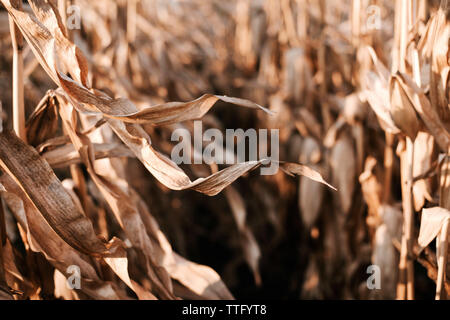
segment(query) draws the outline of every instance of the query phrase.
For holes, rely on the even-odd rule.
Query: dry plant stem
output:
[[[391,68],[392,72],[396,72],[399,68],[399,63],[400,59],[399,55],[400,47],[400,28],[396,27],[401,24],[401,17],[400,12],[401,4],[401,0],[396,0],[395,3],[395,14],[394,27],[395,25],[394,32],[394,41],[392,51],[392,66]]]
[[[405,200],[405,204],[408,208],[405,212],[406,216],[405,225],[406,232],[407,250],[407,300],[414,300],[414,261],[412,260],[413,250],[414,224],[413,194],[412,192],[413,184],[413,175],[414,153],[414,145],[412,140],[408,136],[407,141],[408,168],[407,175],[407,196]]]
[[[421,21],[426,21],[427,15],[427,0],[419,0],[418,9],[418,19]]]
[[[448,299],[450,296],[450,292],[447,287],[449,286],[448,275],[446,275],[449,249],[448,242],[449,225],[450,221],[448,219],[442,227],[442,229],[438,238],[439,244],[437,247],[438,275],[436,283],[437,284],[436,291],[436,300]],[[448,196],[450,187],[450,161],[447,157],[444,161],[441,166],[440,191],[440,200],[439,205],[444,208],[450,209],[450,200]],[[450,154],[450,150],[448,149],[447,156]],[[445,297],[445,290],[447,295]]]
[[[326,70],[326,50],[325,37],[322,37],[322,39],[319,50],[319,66],[321,75],[320,94],[321,97],[324,97],[321,102],[322,108],[322,114],[324,125],[325,130],[331,127],[332,121],[328,103],[325,98],[326,96],[327,88],[326,79],[327,75]]]
[[[353,0],[352,3],[352,14],[351,18],[352,24],[352,42],[354,47],[358,47],[359,45],[360,28],[361,18],[361,0]]]
[[[81,168],[80,165],[76,164],[72,164],[71,166],[70,164],[70,172],[76,188],[77,194],[79,196],[81,204],[83,208],[84,212],[89,212],[88,210],[87,203],[88,195],[87,186],[83,176],[83,173]]]
[[[406,71],[406,55],[408,36],[408,0],[399,0],[401,1],[400,12],[400,18],[401,22],[400,27],[399,53],[399,71],[404,72]]]
[[[3,253],[3,247],[6,241],[6,235],[5,218],[4,213],[3,200],[1,196],[0,197],[0,287],[6,285],[5,272],[4,268]]]
[[[435,254],[429,248],[425,248],[425,249],[422,254],[417,257],[417,262],[421,264],[427,271],[427,273],[428,277],[436,283],[437,283],[438,273],[437,262],[437,258]],[[446,280],[447,281],[443,281],[444,288],[446,292],[446,297],[450,297],[450,279],[447,273],[445,278]]]
[[[22,140],[26,142],[25,121],[24,94],[23,52],[23,37],[18,28],[11,17],[9,17],[10,32],[12,41],[13,53],[13,126],[16,133]],[[20,9],[23,2],[15,0]]]
[[[450,154],[450,150],[447,151],[447,156],[443,161],[440,168],[441,173],[440,184],[440,199],[439,206],[446,209],[450,210],[450,200],[448,196],[450,188]]]
[[[413,228],[414,224],[413,217],[412,186],[413,173],[412,169],[413,159],[413,142],[408,136],[406,139],[406,151],[403,151],[401,155],[401,167],[402,199],[404,219],[399,268],[399,284],[397,288],[397,299],[403,300],[407,299],[410,300],[414,299],[414,268],[412,259],[413,233]]]
[[[70,172],[71,176],[76,188],[77,194],[81,200],[81,204],[83,208],[84,212],[88,212],[86,205],[87,203],[87,188],[83,175],[82,171],[79,165],[77,164],[71,164],[69,168],[70,168]],[[66,126],[63,126],[63,132],[67,135],[69,134]]]
[[[408,28],[412,28],[414,26],[415,18],[415,3],[414,5],[415,0],[408,0],[407,2],[407,6],[408,24]]]
[[[322,33],[319,50],[318,52],[319,68],[321,76],[320,91],[320,97],[326,97],[327,89],[327,83],[326,60],[326,56],[327,52],[325,31]],[[331,127],[332,121],[329,105],[327,99],[321,99],[322,110],[322,114],[324,125],[325,132]],[[325,6],[321,0],[320,2],[322,30],[324,30],[326,26],[326,22],[325,17],[326,17]]]
[[[319,67],[321,79],[319,90],[321,99],[322,111],[322,115],[324,126],[325,131],[331,127],[332,122],[330,110],[330,106],[328,105],[328,101],[325,99],[327,91],[327,73],[326,69],[327,49],[325,32],[323,32],[320,41],[318,56]],[[319,3],[320,9],[321,29],[325,30],[327,24],[326,19],[326,7],[324,1],[320,0]]]
[[[414,267],[411,258],[412,254],[413,228],[414,227],[413,218],[412,184],[413,178],[413,143],[410,137],[406,137],[406,154],[402,151],[401,161],[402,202],[404,219],[399,268],[399,283],[397,289],[397,299],[403,300],[406,299],[410,300],[414,299]],[[408,10],[411,6],[409,4],[412,0],[398,0],[396,4],[396,21],[396,25],[401,27],[396,29],[396,33],[397,39],[395,39],[398,46],[398,60],[396,66],[400,72],[406,72],[406,60],[409,19]]]
[[[308,34],[307,32],[308,26],[308,22],[307,5],[306,0],[297,0],[297,9],[299,13],[297,17],[297,32],[299,40],[303,43],[304,43],[307,38]]]
[[[404,205],[408,208],[404,211],[405,215],[405,233],[407,244],[407,300],[414,300],[414,261],[412,260],[413,252],[414,226],[413,188],[413,177],[414,155],[414,144],[411,137],[406,137],[407,144],[406,149],[408,161],[407,166],[406,195]],[[405,73],[406,67],[406,54],[408,46],[409,30],[414,26],[415,20],[415,15],[413,3],[414,0],[403,0],[402,5],[402,17],[403,21],[402,25],[401,46],[400,50],[401,64],[401,71]],[[420,74],[417,56],[417,64],[413,69],[414,74],[417,86],[421,84]],[[412,54],[412,59],[414,62],[414,54]]]
[[[384,160],[385,174],[384,178],[383,199],[383,203],[390,203],[391,191],[392,173],[392,169],[394,158],[393,145],[394,135],[391,133],[387,132],[385,133],[386,143],[384,153]]]
[[[136,38],[136,34],[137,26],[136,28],[137,14],[137,0],[128,0],[127,3],[127,37],[128,43],[134,43]]]
[[[437,255],[438,259],[438,273],[435,299],[440,300],[444,298],[444,279],[446,279],[446,270],[448,255],[448,240],[449,226],[450,220],[447,219],[442,227],[440,234],[438,237],[439,242]]]
[[[3,110],[2,103],[0,100],[0,132],[4,131],[3,130]]]
[[[67,18],[67,1],[69,0],[58,0],[58,10],[62,20],[64,24],[66,24]]]
[[[392,73],[397,72],[401,65],[400,47],[401,39],[401,28],[397,27],[400,26],[402,22],[402,18],[401,11],[402,5],[401,0],[396,0],[395,3],[394,39],[394,43],[392,53]],[[403,226],[403,230],[401,244],[398,277],[397,291],[396,296],[397,300],[404,300],[406,296],[406,268],[407,248],[407,244],[405,234],[405,220],[404,218]],[[403,190],[405,181],[404,182],[403,166],[401,166],[401,176],[402,194],[404,194]],[[402,151],[401,156],[401,162],[403,163],[402,158],[404,158],[404,151]]]
[[[282,0],[281,2],[281,6],[284,17],[284,19],[286,27],[286,31],[290,42],[292,46],[299,46],[299,42],[296,31],[295,24],[289,0]]]

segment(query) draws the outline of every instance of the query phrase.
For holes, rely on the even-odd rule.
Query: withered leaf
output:
[[[0,134],[0,165],[19,185],[56,233],[60,236],[69,244],[73,247],[83,252],[95,255],[104,255],[111,252],[105,243],[103,242],[95,235],[92,224],[76,206],[70,196],[66,191],[46,161],[42,159],[36,151],[21,140],[11,131],[6,130]]]
[[[428,246],[430,242],[434,240],[441,230],[441,228],[445,221],[450,219],[450,211],[446,209],[439,207],[435,207],[431,208],[426,208],[422,210],[422,217],[419,235],[418,242],[422,251],[426,246]]]

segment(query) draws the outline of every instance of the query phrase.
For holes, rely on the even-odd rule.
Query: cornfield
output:
[[[446,299],[450,297],[449,229],[450,217],[450,0],[96,0],[0,0],[0,275],[0,300],[236,299],[249,298],[286,299]],[[175,145],[170,135],[179,128],[195,135],[194,121],[201,119],[203,127],[224,132],[230,128],[279,130],[279,160],[247,159],[233,164],[211,163],[176,164],[169,156]],[[260,175],[258,170],[274,162],[281,168],[275,175]],[[274,142],[258,144],[258,149],[268,149]]]

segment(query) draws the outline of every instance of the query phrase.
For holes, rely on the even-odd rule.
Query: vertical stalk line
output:
[[[61,17],[61,19],[64,25],[66,26],[67,20],[67,0],[58,0],[57,4],[58,6],[58,10]]]
[[[414,152],[414,145],[411,137],[406,137],[406,150],[402,150],[401,157],[402,202],[404,218],[402,240],[399,267],[399,281],[397,289],[397,299],[403,300],[406,299],[410,300],[414,299],[414,266],[412,258],[412,254],[414,230],[414,215],[412,193],[413,174]],[[406,65],[408,38],[409,29],[412,24],[411,0],[399,0],[396,4],[396,29],[399,29],[397,42],[399,46],[397,66],[400,72],[406,72]],[[393,69],[394,73],[397,70]]]
[[[309,15],[308,17],[307,5],[306,0],[297,0],[297,11],[298,9],[297,18],[297,32],[300,43],[305,47],[307,46],[305,45],[308,35]]]
[[[438,300],[449,299],[448,290],[445,293],[446,281],[447,277],[446,276],[447,266],[449,254],[449,228],[450,221],[447,219],[442,226],[440,234],[437,238],[437,248],[438,270],[438,275],[436,283],[436,294],[435,299]],[[440,199],[439,204],[440,207],[450,210],[450,200],[449,196],[450,186],[450,159],[447,157],[442,164],[440,170],[440,177],[439,182],[440,186],[439,195]],[[450,154],[450,148],[447,152],[447,155]]]
[[[407,143],[406,149],[407,155],[407,170],[406,189],[404,205],[405,207],[404,211],[405,215],[405,235],[407,246],[407,256],[406,254],[407,262],[407,300],[414,300],[414,262],[412,257],[413,253],[414,221],[413,196],[412,192],[413,186],[413,174],[414,152],[414,144],[411,138],[407,137],[406,139]]]
[[[442,227],[441,231],[438,237],[437,253],[438,265],[438,273],[435,299],[440,300],[444,298],[443,291],[444,293],[444,282],[446,278],[446,269],[448,257],[448,241],[449,225],[450,221],[448,218],[444,223]]]
[[[395,5],[394,35],[394,40],[392,61],[393,61],[391,73],[397,72],[401,65],[400,48],[401,29],[402,19],[401,11],[402,5],[401,0],[396,0]],[[396,296],[397,300],[404,300],[406,296],[406,261],[407,247],[405,235],[405,218],[403,222],[403,227],[401,243],[399,264],[398,279]],[[401,175],[402,199],[404,199],[404,173],[403,175],[404,167],[404,150],[401,150],[400,155],[401,169],[400,167]],[[385,153],[389,153],[389,151],[385,151]],[[387,144],[388,142],[387,138],[386,140]],[[398,142],[402,144],[404,142]]]
[[[424,21],[425,22],[427,18],[427,4],[428,0],[419,0],[418,8],[417,10],[418,14],[417,16],[418,20]]]
[[[405,300],[406,296],[406,277],[407,245],[405,233],[406,235],[406,223],[405,206],[403,205],[403,222],[401,243],[399,265],[399,273],[398,278],[397,291],[396,296],[397,300]],[[403,148],[402,149],[399,154],[400,160],[400,172],[402,195],[402,200],[404,204],[405,201],[405,185],[406,181],[405,176],[405,156],[406,152],[405,149],[404,140],[399,142],[399,148]]]
[[[352,36],[352,42],[354,47],[356,48],[359,46],[359,42],[361,25],[361,15],[360,17],[361,11],[361,0],[352,0],[352,12],[351,16]]]
[[[448,196],[450,192],[450,147],[447,152],[447,156],[446,158],[441,165],[440,171],[440,175],[439,184],[440,184],[439,191],[439,196],[440,200],[439,202],[439,206],[448,210],[450,210],[450,197]]]
[[[3,112],[2,101],[0,101],[0,134],[3,130]]]
[[[23,37],[20,31],[14,22],[13,18],[9,15],[9,22],[13,53],[13,79],[12,83],[13,89],[13,128],[19,138],[26,142],[25,119],[24,96],[24,84],[23,61]],[[14,7],[21,9],[22,7],[22,1],[18,0],[11,1]]]
[[[404,216],[399,267],[399,280],[397,288],[397,300],[414,299],[414,273],[412,257],[413,223],[412,185],[412,163],[414,150],[414,146],[411,139],[407,136],[406,141],[406,146],[399,146],[403,149],[399,153],[400,158],[401,174],[402,197],[403,215]]]
[[[137,20],[137,0],[128,0],[127,3],[127,28],[126,32],[128,43],[134,43],[136,38],[137,28],[136,24]]]
[[[406,54],[408,35],[408,0],[400,0],[401,4],[399,8],[400,10],[400,27],[399,50],[399,65],[398,67],[400,72],[406,72]]]
[[[407,252],[407,300],[414,300],[414,263],[413,256],[414,232],[414,217],[413,194],[413,178],[414,156],[414,143],[413,138],[407,136],[407,154],[408,158],[407,169],[407,195],[405,203],[407,210],[405,210],[406,218],[406,230]],[[409,33],[412,32],[416,22],[416,17],[417,13],[416,8],[416,0],[404,0],[404,6],[403,11],[404,18],[407,23],[403,23],[404,29],[402,36],[402,43],[404,47],[405,56],[408,48]],[[413,54],[417,51],[413,45],[409,51],[412,63],[416,62],[418,64],[413,67],[414,79],[419,87],[421,82],[420,75],[420,67],[418,59],[418,55],[416,56]],[[403,57],[403,67],[406,68],[406,59]],[[403,70],[404,73],[407,70]]]
[[[403,298],[410,300],[414,299],[414,278],[413,249],[414,225],[414,220],[413,197],[412,191],[413,183],[413,177],[414,145],[413,141],[410,137],[406,137],[406,149],[404,152],[406,153],[401,160],[402,190],[402,201],[404,221],[400,262],[399,269],[400,267],[400,273],[406,272],[406,278],[404,275],[402,279],[406,281],[406,298],[403,293],[399,293]]]
[[[394,155],[393,149],[394,135],[389,132],[385,132],[385,137],[386,143],[384,151],[384,165],[385,171],[384,178],[383,199],[383,203],[390,203],[391,197],[392,170],[393,169]]]
[[[290,4],[290,0],[281,0],[281,5],[282,13],[284,17],[285,26],[288,39],[292,47],[298,47],[299,45],[298,35],[297,35],[294,17],[292,11]]]
[[[324,133],[331,127],[332,123],[332,119],[329,104],[326,98],[327,96],[327,76],[326,65],[327,67],[326,59],[327,51],[325,29],[327,24],[326,19],[326,6],[324,0],[320,0],[319,4],[321,15],[321,34],[320,45],[318,51],[318,66],[320,71],[321,77],[321,81],[319,89],[320,95],[321,111],[324,124]]]
[[[69,167],[70,173],[76,189],[75,189],[77,194],[79,198],[84,212],[88,215],[89,211],[87,206],[88,200],[88,194],[86,182],[84,179],[83,174],[81,168],[79,164],[71,164]],[[77,123],[78,125],[78,118],[74,118],[77,120],[73,122],[77,127],[74,128],[68,128],[69,125],[62,125],[63,133],[70,136],[69,130],[77,131],[79,129]],[[61,105],[57,105],[58,109],[63,107]],[[55,104],[59,104],[55,98]],[[74,116],[76,115],[76,111],[72,111],[75,113]]]
[[[399,68],[399,64],[400,58],[399,54],[400,46],[400,31],[401,17],[400,13],[401,3],[402,0],[395,0],[395,4],[394,31],[394,42],[392,52],[392,73],[396,72]]]
[[[3,248],[6,243],[6,232],[5,219],[4,208],[3,199],[0,193],[0,287],[7,285],[6,281],[4,265],[3,256]]]
[[[413,179],[413,168],[414,146],[412,139],[408,136],[406,139],[406,148],[401,151],[400,156],[402,195],[403,217],[404,217],[399,268],[399,282],[397,288],[397,299],[402,300],[406,299],[410,300],[414,299],[414,264],[412,257],[413,253],[414,221],[414,214],[412,193]]]

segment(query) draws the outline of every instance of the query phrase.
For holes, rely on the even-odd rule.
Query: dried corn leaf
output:
[[[404,74],[398,74],[394,76],[397,80],[398,83],[406,94],[415,110],[422,119],[429,132],[433,135],[437,143],[444,152],[448,152],[450,148],[450,134],[443,124],[435,110],[431,106],[430,102],[422,90],[412,81],[408,75]]]
[[[65,240],[71,246],[83,252],[95,255],[103,255],[111,253],[110,246],[103,242],[95,235],[92,224],[76,206],[70,196],[66,191],[46,161],[42,159],[34,149],[27,145],[10,131],[4,131],[0,136],[0,165],[19,185],[33,203],[55,232]]]
[[[50,25],[50,21],[41,25],[31,16],[12,7],[9,1],[2,0],[18,25],[26,25],[30,30],[21,29],[28,41],[34,47],[34,52],[39,54],[41,58],[47,53],[54,64],[39,61],[54,81],[57,76],[57,82],[75,102],[74,105],[80,107],[80,103],[88,107],[83,111],[101,111],[104,115],[123,120],[130,119],[137,119],[145,114],[153,119],[155,115],[152,108],[138,112],[135,106],[128,99],[119,99],[115,100],[100,92],[92,93],[84,86],[86,82],[86,63],[79,50],[64,37],[63,32],[58,32],[58,26],[54,24],[49,32],[43,25]],[[126,124],[111,118],[108,123],[112,126],[117,135],[124,141],[155,177],[166,186],[174,190],[191,189],[214,196],[240,176],[261,164],[264,160],[235,165],[221,171],[209,177],[191,182],[185,173],[166,157],[157,152],[151,147],[148,135],[137,125]],[[170,103],[156,108],[156,118],[168,123],[191,119],[184,116],[188,108],[202,111],[198,114],[192,111],[188,114],[194,114],[194,119],[203,114],[203,110],[209,108],[219,99],[249,107],[259,107],[246,100],[224,97],[217,97],[206,95],[189,104]],[[46,11],[45,18],[42,14],[38,15],[40,19],[53,19],[49,16],[58,15],[55,10],[39,1],[35,1],[33,7]],[[82,83],[76,82],[57,69],[58,62],[60,58],[65,66],[76,65],[73,77]],[[52,55],[55,50],[65,54],[56,56]],[[170,112],[161,113],[161,109],[170,109]]]
[[[293,175],[298,175],[306,177],[312,180],[323,184],[336,191],[339,190],[327,182],[326,182],[320,173],[312,169],[307,166],[294,163],[284,163],[281,167],[282,170],[288,174]]]
[[[387,131],[393,133],[399,133],[400,129],[395,124],[390,113],[390,105],[389,82],[390,75],[385,66],[381,63],[372,47],[366,47],[361,50],[365,50],[369,55],[375,67],[376,73],[368,70],[363,73],[361,84],[363,89],[361,95],[366,99],[373,110],[376,114],[382,128]]]
[[[57,107],[53,98],[48,94],[41,100],[41,101],[35,109],[32,115],[28,119],[26,128],[27,132],[27,140],[29,144],[35,146],[40,144],[46,140],[54,137],[57,130],[58,122]]]
[[[434,207],[432,208],[427,208],[422,210],[422,216],[420,229],[418,241],[421,251],[427,246],[438,236],[445,221],[450,219],[450,211],[446,209],[439,207]]]
[[[141,250],[149,261],[146,261],[147,271],[148,276],[154,287],[154,291],[162,298],[169,299],[174,299],[169,277],[164,269],[158,267],[152,256],[152,246],[138,213],[136,206],[132,203],[126,183],[117,179],[113,180],[97,174],[94,169],[93,148],[92,144],[86,135],[74,130],[76,126],[76,114],[71,106],[67,102],[64,97],[58,96],[61,106],[60,113],[67,131],[74,145],[77,146],[78,152],[83,162],[87,167],[90,175],[106,201],[113,211],[117,219],[128,236],[133,245]],[[140,298],[147,299],[154,298],[143,291],[137,284],[133,284],[127,275],[128,273],[127,268],[128,262],[124,253],[120,254],[117,253],[112,259],[105,260],[124,282],[137,293]],[[155,271],[152,267],[156,265]]]
[[[59,168],[75,164],[83,163],[80,157],[78,152],[72,144],[66,144],[42,153],[42,157],[48,162],[51,167],[55,168]],[[99,159],[121,157],[134,157],[130,150],[121,144],[115,143],[105,143],[101,144],[93,144],[94,155],[95,159]]]
[[[448,84],[450,72],[450,64],[448,59],[449,45],[448,40],[450,37],[450,21],[448,13],[448,3],[442,0],[441,6],[428,22],[424,34],[419,43],[419,47],[426,57],[431,58],[430,79],[430,96],[431,104],[437,112],[441,120],[448,125],[450,120],[449,95],[449,89]]]
[[[75,102],[75,106],[84,111],[101,113],[105,116],[133,123],[148,123],[162,125],[201,118],[218,100],[251,108],[258,108],[270,113],[270,111],[248,100],[207,94],[193,101],[185,103],[173,102],[149,107],[139,111],[133,103],[126,98],[112,99],[102,92],[95,90],[91,92],[87,87],[87,64],[86,59],[78,48],[65,37],[65,33],[61,27],[59,14],[51,5],[41,0],[29,0],[39,21],[33,16],[14,8],[8,0],[1,0],[20,28],[41,64],[56,84],[60,85]],[[73,78],[66,76],[66,72],[70,73]],[[62,65],[62,69],[57,68]]]
[[[439,205],[444,208],[450,210],[450,158],[448,154],[447,155],[443,157],[443,161],[440,167],[439,188],[439,196],[440,198]]]
[[[396,126],[399,128],[414,141],[420,128],[420,124],[415,111],[412,105],[403,89],[398,82],[397,77],[392,77],[389,84],[390,104],[390,109],[389,111]]]
[[[426,172],[430,169],[433,155],[434,140],[432,136],[425,132],[419,132],[415,141],[414,142],[414,158],[413,175],[418,176]],[[422,179],[417,181],[413,185],[413,198],[415,211],[419,212],[422,208],[425,202],[425,200],[432,201],[431,191],[429,181]]]
[[[176,258],[174,253],[142,199],[138,195],[125,181],[121,179],[122,165],[117,163],[113,163],[111,159],[105,159],[101,165],[95,166],[98,173],[109,177],[114,180],[115,187],[114,192],[121,196],[118,198],[114,197],[107,192],[104,188],[98,187],[108,203],[111,207],[116,217],[124,229],[133,245],[137,248],[140,248],[147,258],[151,266],[156,266],[155,272],[157,272],[167,288],[171,288],[171,286],[164,277],[165,272],[168,272],[172,278],[177,280],[190,291],[194,292],[198,296],[207,299],[214,299],[221,298],[230,299],[232,297],[228,290],[219,277],[213,270],[205,266],[201,266],[188,261],[180,257]],[[101,142],[107,141],[107,127],[102,127],[100,131],[90,133],[91,140]],[[150,272],[150,279],[154,277],[152,269],[147,271]],[[205,287],[198,287],[201,283]],[[196,270],[194,273],[191,269]]]
[[[99,278],[95,267],[87,256],[77,251],[63,240],[50,226],[21,188],[8,175],[4,174],[0,179],[8,192],[3,194],[8,205],[13,212],[18,222],[26,232],[26,234],[31,250],[43,253],[49,262],[50,262],[63,274],[70,276],[68,272],[69,266],[74,265],[80,268],[82,284],[81,290],[93,298],[100,299],[119,299],[124,296],[117,293],[112,284],[104,282]]]
[[[165,267],[174,279],[176,279],[187,286],[191,290],[198,295],[207,299],[232,299],[232,296],[216,272],[208,267],[194,263],[185,259],[174,252],[164,235],[159,230],[158,235],[158,239],[162,249],[166,256],[164,263]]]

